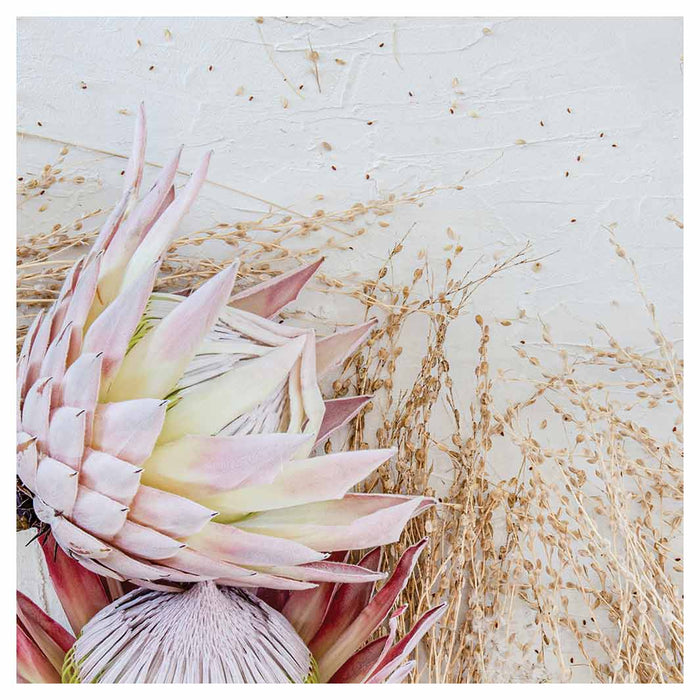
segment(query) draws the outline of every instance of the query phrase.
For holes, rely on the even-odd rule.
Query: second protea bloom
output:
[[[49,535],[41,540],[51,582],[77,640],[24,594],[17,592],[17,681],[24,683],[130,683],[293,682],[368,683],[400,682],[414,669],[416,662],[408,659],[425,633],[444,614],[445,604],[426,611],[403,638],[397,634],[399,618],[405,614],[406,606],[395,608],[395,602],[406,584],[426,542],[421,541],[404,551],[389,579],[375,592],[373,582],[339,584],[326,582],[313,589],[301,591],[259,590],[257,596],[246,590],[206,582],[194,584],[178,593],[139,588],[123,593],[128,585],[92,574],[56,547]],[[362,558],[361,564],[372,571],[381,568],[381,548],[373,548]],[[375,633],[386,622],[387,634],[377,637]],[[343,559],[342,553],[334,553],[334,559]]]
[[[206,176],[208,156],[175,197],[173,185],[179,154],[163,169],[153,187],[139,200],[145,148],[145,122],[141,110],[123,196],[104,225],[91,252],[73,266],[53,307],[38,316],[29,330],[18,363],[18,473],[38,516],[64,551],[96,574],[149,587],[177,591],[191,583],[208,581],[240,588],[293,590],[313,588],[320,582],[372,582],[385,576],[380,571],[327,558],[330,552],[366,548],[397,541],[407,520],[431,504],[431,498],[346,493],[392,455],[391,450],[368,450],[311,456],[314,446],[358,411],[368,397],[323,401],[318,378],[339,363],[372,329],[366,324],[317,341],[314,333],[272,320],[284,305],[294,299],[317,265],[307,266],[231,297],[237,266],[231,265],[187,297],[152,293],[159,265]]]

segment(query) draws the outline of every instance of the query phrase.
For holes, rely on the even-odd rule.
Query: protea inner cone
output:
[[[182,593],[155,592],[140,588],[124,596],[100,612],[84,627],[71,652],[64,669],[64,679],[77,682],[130,683],[205,683],[305,682],[313,676],[313,664],[310,651],[286,619],[258,598],[242,590],[206,582],[192,587]]]
[[[160,589],[207,581],[244,588],[307,589],[321,582],[374,581],[384,574],[326,558],[331,551],[365,548],[397,541],[407,520],[433,502],[424,497],[354,494],[346,492],[392,455],[391,450],[370,450],[310,456],[316,444],[360,409],[368,397],[323,401],[318,378],[341,361],[372,329],[368,323],[316,341],[314,333],[273,320],[281,308],[295,297],[319,264],[309,265],[231,297],[237,269],[235,262],[187,297],[152,292],[160,262],[204,180],[209,154],[176,197],[172,186],[180,153],[167,165],[145,197],[138,199],[145,151],[145,120],[141,109],[123,196],[102,228],[92,250],[72,268],[53,307],[38,315],[28,332],[18,363],[18,475],[31,496],[37,517],[50,528],[59,546],[84,566],[101,575]]]

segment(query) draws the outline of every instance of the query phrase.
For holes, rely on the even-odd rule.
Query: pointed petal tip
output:
[[[204,170],[205,171],[207,170],[214,152],[212,149],[211,149],[206,152],[201,161],[196,171]]]
[[[325,258],[320,258],[310,263],[305,264],[277,276],[271,279],[255,285],[235,295],[232,301],[234,307],[268,318],[275,316],[281,309],[296,299],[303,288],[313,276]]]
[[[231,277],[236,277],[240,266],[240,258],[235,258],[224,268],[220,274],[224,274],[226,278]]]
[[[407,610],[408,606],[407,603],[396,608],[391,614],[391,618],[394,619],[400,617]]]
[[[354,353],[359,346],[364,342],[371,331],[378,322],[376,318],[358,325],[350,326],[317,340],[316,344],[317,360],[317,371],[319,377],[323,376],[331,369],[338,366]]]

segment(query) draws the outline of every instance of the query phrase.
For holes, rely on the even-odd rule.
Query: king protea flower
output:
[[[121,583],[92,574],[46,539],[42,544],[53,586],[77,639],[22,593],[17,592],[17,629],[18,681],[33,683],[81,682],[295,682],[368,683],[401,682],[413,669],[416,661],[406,660],[427,630],[442,616],[444,604],[425,613],[404,638],[396,640],[397,623],[406,606],[391,610],[412,572],[425,540],[405,551],[387,582],[375,595],[372,583],[324,583],[308,591],[261,590],[258,597],[245,590],[208,583],[197,584],[178,594],[138,588],[124,595]],[[376,547],[363,557],[362,564],[371,569],[379,569],[382,549]],[[388,633],[367,643],[370,636],[388,620]]]
[[[350,564],[329,556],[332,552],[369,548],[397,541],[407,521],[434,503],[426,497],[347,493],[393,454],[393,450],[366,450],[311,456],[315,446],[359,411],[370,396],[324,401],[318,379],[344,360],[371,331],[371,322],[317,340],[314,333],[272,320],[298,293],[320,263],[300,268],[231,297],[238,265],[232,264],[187,297],[152,292],[161,261],[206,177],[209,154],[176,197],[173,184],[180,157],[177,153],[142,199],[138,199],[145,154],[145,117],[141,107],[123,195],[99,233],[91,252],[73,266],[52,308],[38,315],[29,329],[18,362],[18,475],[38,517],[64,552],[95,574],[166,593],[197,609],[218,604],[245,608],[240,636],[271,618],[263,603],[241,589],[314,590],[320,584],[370,584],[386,576],[375,567]],[[123,617],[151,598],[141,591],[128,606],[113,608]],[[250,680],[276,680],[267,662],[268,675],[251,668]],[[279,660],[284,676],[299,681],[299,673]],[[277,644],[268,638],[260,647],[273,648]]]

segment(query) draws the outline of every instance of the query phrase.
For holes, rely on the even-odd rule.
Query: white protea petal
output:
[[[139,106],[137,113],[137,118],[134,129],[134,137],[132,151],[124,175],[124,192],[128,192],[133,193],[134,199],[138,194],[142,178],[145,159],[146,141],[146,123],[145,106],[143,102]]]
[[[92,324],[87,332],[83,346],[86,353],[94,353],[102,356],[102,392],[106,394],[113,378],[118,371],[126,353],[130,341],[145,309],[157,272],[157,265],[153,265],[144,271],[140,278],[136,279],[131,286],[115,298]]]
[[[125,357],[116,375],[104,397],[105,401],[118,401],[140,398],[163,398],[172,390],[196,352],[197,348],[213,324],[231,293],[238,267],[237,263],[217,274],[179,304],[156,326],[146,333]]]
[[[197,499],[205,499],[221,492],[257,484],[270,484],[281,470],[283,464],[291,459],[295,451],[308,440],[304,435],[273,433],[262,435],[218,436],[214,437],[190,435],[157,447],[143,465],[144,471],[142,479],[144,484]]]
[[[316,362],[316,340],[313,332],[306,335],[306,346],[300,362],[300,385],[301,397],[306,420],[304,432],[317,437],[325,415],[325,406],[318,382]],[[309,441],[306,451],[297,453],[297,458],[301,459],[308,456],[313,448]]]
[[[220,588],[210,583],[203,583],[182,594],[139,590],[127,594],[98,613],[84,628],[74,647],[66,670],[73,674],[75,682],[92,683],[225,683],[248,682],[304,683],[312,672],[312,661],[310,652],[286,619],[255,596],[235,588]]]
[[[157,261],[166,250],[172,239],[180,222],[187,212],[194,201],[205,179],[209,164],[211,152],[209,152],[192,175],[188,183],[183,190],[160,217],[134,253],[126,269],[121,288],[125,289],[150,266]]]
[[[95,412],[93,427],[92,447],[137,465],[142,464],[151,453],[163,426],[167,402],[154,399],[137,399],[137,400],[103,404],[99,404]]]
[[[102,256],[100,252],[87,262],[78,278],[62,321],[63,327],[70,327],[70,337],[67,364],[71,364],[79,354],[82,346],[83,332],[95,295]]]
[[[370,395],[365,395],[326,400],[324,403],[325,407],[325,411],[321,425],[319,428],[316,440],[317,445],[322,443],[336,430],[340,428],[354,418],[373,397]]]
[[[104,560],[115,552],[109,545],[78,527],[63,516],[50,516],[50,522],[53,536],[64,551],[71,555],[93,559]],[[35,510],[41,518],[40,509],[35,502]]]
[[[248,572],[254,575],[237,579],[228,579],[224,577],[215,580],[221,585],[255,589],[275,590],[286,591],[301,591],[310,590],[315,588],[319,585],[313,582],[301,581],[267,573],[257,572]]]
[[[153,187],[134,208],[126,222],[117,229],[106,251],[100,272],[99,287],[99,297],[102,308],[111,302],[117,295],[121,286],[123,274],[131,257],[145,235],[148,231],[148,227],[158,218],[164,203],[170,204],[168,197],[172,190],[172,183],[176,173],[182,150],[181,146],[172,159],[163,169]]]
[[[334,551],[365,548],[383,544],[389,544],[398,540],[408,520],[433,504],[432,499],[417,497],[389,496],[370,494],[348,494],[341,500],[324,501],[257,513],[238,523],[238,527],[252,532],[287,538],[321,551]]]
[[[380,581],[387,577],[386,573],[370,570],[363,567],[342,562],[324,561],[292,566],[282,566],[258,567],[260,571],[303,581],[349,583],[353,584]]]
[[[40,448],[44,450],[48,441],[51,400],[54,380],[50,377],[38,379],[30,388],[24,399],[21,416],[23,431],[37,438]]]
[[[127,580],[152,581],[163,579],[175,581],[188,582],[200,580],[199,578],[185,575],[178,577],[173,570],[154,563],[147,563],[124,553],[115,546],[104,556],[100,558],[99,563],[108,569],[117,572]]]
[[[323,257],[313,263],[300,267],[256,285],[237,294],[231,300],[232,307],[266,318],[274,316],[285,306],[296,299],[298,294],[323,262]]]
[[[35,336],[29,353],[26,382],[26,387],[31,387],[37,380],[40,376],[40,369],[43,362],[49,344],[52,338],[51,332],[53,318],[55,314],[55,304],[43,317]]]
[[[102,358],[100,353],[93,353],[85,352],[67,370],[61,383],[61,397],[60,401],[63,405],[86,410],[91,417],[94,412],[97,402],[99,391]]]
[[[74,553],[74,558],[85,568],[94,573],[104,577],[109,581],[116,580],[114,581],[122,582],[126,581],[126,578],[116,571],[105,566],[95,559],[89,557],[76,555]]]
[[[36,475],[38,463],[38,452],[35,438],[27,433],[20,431],[17,435],[17,474],[22,481],[32,492],[36,492]]]
[[[60,513],[69,516],[72,510],[77,495],[78,485],[78,471],[50,457],[44,457],[38,464],[36,475],[36,493],[45,503]]]
[[[45,377],[50,376],[56,383],[60,382],[65,372],[69,349],[71,341],[71,324],[67,324],[64,328],[51,342],[48,347],[40,368],[40,375]]]
[[[320,378],[332,369],[339,366],[368,336],[376,324],[376,319],[366,323],[337,332],[318,341],[316,345],[317,356],[316,361],[317,373]]]
[[[187,538],[186,543],[191,547],[209,556],[244,565],[259,566],[304,564],[325,559],[326,555],[300,544],[283,539],[247,532],[231,525],[209,522],[197,533]]]
[[[161,532],[175,538],[186,537],[194,534],[200,530],[214,517],[218,514],[194,501],[169,492],[141,485],[130,505],[130,519],[143,525],[156,528]]]
[[[28,328],[18,360],[17,377],[17,381],[18,399],[24,396],[30,385],[29,379],[30,369],[30,356],[37,334],[42,326],[44,315],[44,310],[40,310]],[[36,369],[38,372],[38,365]]]
[[[247,579],[251,579],[256,576],[256,572],[220,559],[209,557],[202,553],[186,547],[160,563],[182,572],[201,575],[215,580],[226,579],[241,581]]]
[[[122,504],[102,494],[80,484],[70,518],[77,526],[98,537],[109,540],[119,533],[126,521],[128,508]]]
[[[289,463],[271,484],[238,489],[202,499],[204,503],[219,511],[223,520],[235,521],[251,512],[268,511],[333,499],[341,499],[348,490],[393,456],[396,450],[380,449],[349,452],[325,455],[305,460],[296,460]]]
[[[79,469],[83,458],[86,426],[86,410],[69,407],[62,407],[55,410],[51,415],[48,437],[48,449],[50,454],[63,463],[75,469]]]
[[[102,252],[112,239],[115,233],[122,221],[127,209],[132,194],[132,190],[125,190],[100,229],[91,251],[88,255],[89,258]],[[88,322],[97,313],[101,307],[99,300],[99,295],[96,295],[93,306],[88,316]]]
[[[142,559],[155,561],[170,558],[186,546],[178,541],[151,528],[140,525],[127,519],[117,534],[109,540],[122,550]]]
[[[106,496],[126,506],[130,505],[139,487],[142,469],[129,462],[122,460],[107,453],[88,449],[80,469],[80,483],[85,486]]]
[[[270,395],[287,377],[303,348],[305,340],[302,336],[262,356],[251,361],[242,366],[238,366],[223,375],[204,384],[195,387],[185,394],[169,409],[159,440],[161,444],[189,434],[212,435],[221,431],[235,419],[254,408]]]

